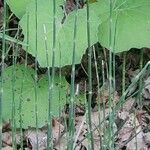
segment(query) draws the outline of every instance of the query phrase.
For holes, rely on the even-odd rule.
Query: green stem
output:
[[[91,108],[92,92],[92,60],[91,62],[92,56],[92,48],[89,46],[91,46],[90,39],[90,17],[89,4],[89,0],[87,0],[87,34],[88,50],[88,121],[89,125],[90,141],[91,149],[94,150],[94,143],[92,129],[91,113]]]
[[[139,81],[139,89],[138,98],[138,102],[140,109],[142,106],[142,91],[143,85],[143,81],[142,77]],[[140,50],[140,70],[142,70],[143,66],[143,55],[144,51],[143,53],[144,49],[144,48]]]
[[[21,150],[23,150],[23,137],[22,122],[23,122],[22,115],[22,108],[23,94],[23,90],[25,82],[25,76],[27,65],[27,59],[28,53],[27,55],[28,50],[28,46],[26,46],[25,57],[25,67],[23,71],[23,76],[21,88],[20,98],[19,107],[20,121],[20,130],[21,144]],[[29,43],[29,15],[27,12],[27,34],[26,32],[27,36],[27,43]]]
[[[72,150],[73,148],[74,141],[75,135],[74,137],[75,131],[75,61],[76,47],[77,31],[77,27],[78,11],[78,0],[76,0],[76,9],[74,24],[74,28],[73,43],[72,58],[72,65],[71,80],[71,88],[70,92],[71,90],[70,96],[69,117],[69,136],[67,148],[68,150]]]
[[[113,59],[112,55],[113,56],[114,47],[113,43],[114,45],[113,38],[114,40],[113,33],[113,25],[112,14],[113,4],[112,0],[109,0],[109,6],[110,8],[109,12],[110,10],[109,19],[109,114],[111,114],[112,113],[113,105],[112,97],[113,89],[114,88],[112,82],[113,78],[113,74],[112,65],[114,62],[113,63]],[[114,115],[112,114],[113,115],[109,115],[109,137],[111,137],[113,134],[113,129]],[[112,150],[114,149],[114,140],[113,140],[110,138],[109,139],[109,146],[108,144],[109,149],[113,149]]]
[[[2,56],[1,71],[1,83],[0,98],[0,150],[2,149],[2,107],[3,109],[2,105],[3,101],[3,95],[4,97],[3,92],[4,88],[3,90],[3,86],[4,78],[3,80],[4,76],[4,59],[6,48],[5,37],[6,23],[6,0],[4,0],[4,5],[3,9],[4,7],[3,18],[3,26],[2,41]]]
[[[123,60],[122,73],[122,96],[125,90],[125,80],[126,66],[126,52],[123,52]]]
[[[97,84],[98,88],[97,91],[98,89],[97,95],[98,93],[97,97],[98,101],[98,111],[99,125],[101,121],[101,116],[100,111],[101,113],[100,104],[101,100],[102,100],[100,96],[100,81],[98,73],[98,67],[96,57],[95,48],[93,45],[93,52],[94,56],[95,68],[96,72]],[[101,140],[101,136],[100,139],[100,145],[102,145]],[[99,129],[101,132],[101,125]]]
[[[18,45],[17,43],[14,47],[13,45],[13,62],[12,77],[12,139],[13,149],[16,149],[16,110],[15,97],[16,99],[15,95],[16,97],[15,93],[15,89],[16,83],[15,85],[16,79],[16,65],[17,57],[18,49]],[[16,34],[18,40],[19,37],[18,34],[19,36],[19,27],[18,25],[18,30]]]
[[[49,60],[48,49],[47,38],[46,33],[47,35],[46,26],[44,25],[45,42],[46,57],[46,61],[48,70],[47,74],[48,72],[48,126],[47,141],[47,149],[53,148],[52,147],[52,142],[51,144],[52,140],[52,125],[51,110],[51,104],[52,94],[51,87],[52,89],[51,84],[51,76],[50,67]]]
[[[38,54],[37,44],[38,30],[37,26],[38,22],[38,16],[37,18],[38,9],[37,11],[38,7],[37,8],[38,4],[37,6],[37,0],[35,0],[35,70],[34,81],[34,85],[35,99],[35,109],[34,107],[35,111],[35,119],[36,133],[36,149],[38,150],[39,148],[38,133],[38,106],[37,102],[38,98],[37,93],[37,82],[38,78],[37,71],[37,54],[38,56],[37,52]]]
[[[3,38],[1,39],[5,38],[5,40],[13,43],[16,43],[23,46],[27,46],[27,44],[18,40],[7,35],[3,36],[3,33],[0,33],[0,38]],[[3,30],[4,32],[4,29]]]

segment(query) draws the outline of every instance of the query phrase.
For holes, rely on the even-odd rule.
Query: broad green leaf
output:
[[[105,19],[105,17],[103,17],[107,14],[108,15],[107,13],[109,12],[109,6],[108,8],[109,4],[109,0],[97,0],[97,1],[91,4],[90,5],[90,10],[94,11],[95,13],[99,18],[97,21],[99,21],[99,24],[103,23],[101,22],[104,21],[103,19]]]
[[[89,3],[93,3],[98,1],[97,0],[89,0]]]
[[[26,68],[23,66],[16,66],[15,72],[16,78],[14,86],[14,93],[15,109],[16,113],[15,118],[17,127],[19,127],[20,123],[20,110],[21,112],[22,118],[23,128],[27,128],[29,126],[34,127],[36,126],[35,121],[35,99],[34,78],[34,70],[30,68]],[[47,123],[48,119],[48,77],[45,76],[38,81],[37,86],[37,98],[38,123],[38,127],[41,127]],[[51,111],[53,116],[57,116],[59,115],[59,111],[64,105],[66,101],[66,89],[67,83],[63,76],[60,82],[59,77],[55,76],[54,78],[54,82],[52,96],[51,107]],[[13,84],[12,83],[12,74],[13,68],[12,66],[7,68],[4,71],[4,91],[3,108],[2,112],[3,120],[7,121],[11,120],[12,106],[13,95],[12,88]],[[23,92],[21,92],[22,83],[23,81]],[[22,106],[21,108],[20,106],[20,101]]]
[[[52,55],[53,37],[53,1],[49,0],[45,0],[41,2],[41,0],[37,0],[37,58],[39,62],[42,67],[47,66],[46,53],[46,47],[45,42],[47,43],[49,54],[49,60],[51,66]],[[35,9],[35,5],[34,0],[33,3],[32,1],[27,9],[27,12],[23,17],[20,22],[20,24],[23,30],[23,33],[25,37],[24,42],[25,40],[25,44],[27,40],[27,35],[29,32],[29,48],[28,52],[32,54],[34,57],[36,54],[36,28]],[[61,27],[61,22],[64,14],[60,5],[62,5],[64,1],[62,0],[57,0],[56,3],[56,39],[59,31]],[[57,60],[59,60],[60,50],[58,49],[56,49],[56,56]],[[44,32],[44,25],[46,29],[46,35]],[[29,24],[29,28],[27,30],[27,24]],[[57,63],[56,65],[58,66],[59,64]],[[47,38],[46,42],[45,39],[45,38]],[[55,42],[58,43],[58,40]],[[28,21],[29,19],[29,23]]]
[[[69,64],[71,64],[72,60],[73,43],[74,41],[73,36],[74,38],[74,23],[76,12],[72,12],[67,18],[62,26],[62,27],[59,33],[59,41],[62,52],[62,62],[64,65]],[[84,54],[88,44],[87,41],[87,21],[86,8],[79,10],[77,16],[77,25],[76,42],[76,48],[75,59],[75,63],[80,63],[81,58],[83,54]],[[90,12],[90,17],[89,21],[90,25],[90,44],[92,45],[98,41],[98,39],[97,35],[99,22],[98,19],[99,19],[97,15],[95,13],[93,9],[91,9]],[[66,53],[63,53],[64,52]]]
[[[52,1],[46,0],[41,3],[41,0],[37,0],[38,7],[37,18],[37,57],[39,64],[43,67],[47,66],[46,59],[46,48],[45,43],[46,41],[48,48],[49,54],[49,62],[51,67],[52,55],[53,31],[53,5]],[[72,61],[73,38],[74,30],[74,26],[75,12],[71,12],[66,19],[64,24],[61,24],[63,16],[63,12],[60,6],[60,5],[64,3],[60,0],[56,2],[56,11],[57,9],[56,18],[56,47],[55,56],[56,54],[55,62],[55,66],[59,66],[60,64],[60,54],[61,56],[61,66],[68,65],[70,65]],[[75,63],[80,63],[81,58],[85,51],[87,47],[87,33],[86,8],[79,10],[78,15],[77,25],[76,56]],[[36,43],[35,14],[35,3],[31,2],[29,7],[28,7],[27,11],[30,15],[24,15],[20,22],[21,27],[22,27],[25,38],[24,42],[26,43],[27,39],[27,16],[29,16],[29,23],[28,21],[29,27],[28,31],[29,35],[29,48],[28,52],[32,54],[34,56],[36,56]],[[90,14],[90,33],[91,45],[97,42],[98,40],[97,34],[98,30],[98,24],[99,26],[98,18],[94,11],[94,10],[91,9]],[[47,26],[46,27],[46,34],[44,34],[44,29],[43,25]],[[45,41],[45,37],[48,39]]]
[[[116,53],[129,50],[131,48],[135,48],[150,47],[150,19],[150,1],[148,0],[115,0],[113,1],[112,20],[112,30],[111,41],[111,45]],[[107,5],[103,3],[100,7],[107,7],[107,12],[103,14],[103,13],[98,16],[103,20],[99,27],[99,31],[98,35],[100,43],[105,47],[109,49],[110,49],[110,31],[109,33],[110,25],[110,20],[109,16],[110,14],[109,9],[109,5]]]
[[[19,18],[20,18],[25,14],[27,5],[29,4],[31,0],[6,0],[8,5],[9,5],[10,8],[13,13]]]

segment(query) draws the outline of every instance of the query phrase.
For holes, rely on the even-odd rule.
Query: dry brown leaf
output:
[[[127,111],[131,111],[130,110],[132,107],[135,101],[135,98],[130,97],[130,99],[129,97],[123,105],[123,109]]]
[[[121,143],[129,139],[133,133],[134,128],[137,127],[136,131],[137,133],[140,129],[141,131],[141,127],[138,121],[138,120],[134,114],[133,113],[128,116],[129,118],[126,122],[122,128],[119,132],[118,137],[119,141],[118,141],[121,146]]]
[[[143,132],[140,132],[139,134],[128,143],[126,149],[129,150],[148,150],[148,149],[143,139]]]
[[[98,97],[97,95],[97,101],[99,102],[100,100],[100,104],[104,104],[102,103],[106,104],[107,107],[107,103],[109,99],[110,95],[108,88],[109,90],[109,85],[107,81],[100,89],[100,93]],[[111,93],[111,97],[113,104],[116,104],[119,100],[119,96],[117,91],[115,91]],[[100,99],[101,100],[98,99],[99,97]]]
[[[148,133],[143,133],[143,138],[144,142],[148,145],[150,145],[150,132],[146,132]]]
[[[40,145],[38,145],[40,150],[44,150],[45,149],[47,144],[46,145],[47,140],[47,136],[46,133],[45,133],[40,130],[38,130],[38,134],[35,129],[30,129],[26,131],[25,134],[27,142],[29,141],[31,145],[33,150],[36,149],[37,143],[36,136],[38,136],[38,144]]]
[[[12,139],[11,132],[5,132],[3,133],[2,134],[2,138],[3,144],[4,146],[11,145],[12,145]]]
[[[145,87],[142,93],[143,93],[143,97],[147,99],[150,99],[150,76],[143,82],[145,83]]]
[[[53,119],[53,128],[52,129],[53,141],[55,145],[57,144],[59,139],[62,135],[64,131],[64,127],[60,122],[55,119]]]
[[[2,150],[13,150],[13,148],[9,146],[5,146],[7,147],[3,147]]]
[[[9,145],[12,145],[12,132],[10,131],[8,132],[6,132],[2,133],[2,137],[3,145],[7,145],[5,146]],[[17,131],[15,136],[16,140],[16,143],[19,144],[20,144],[20,138],[21,140],[20,135],[20,133],[18,132]]]

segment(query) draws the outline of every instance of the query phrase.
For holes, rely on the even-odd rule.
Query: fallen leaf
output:
[[[145,85],[145,89],[144,87],[142,94],[143,92],[143,97],[146,99],[150,99],[150,76],[144,81]]]
[[[28,144],[29,141],[32,147],[32,149],[36,149],[37,145],[37,138],[36,138],[38,135],[38,143],[39,145],[38,146],[40,150],[44,150],[45,149],[47,144],[46,145],[47,139],[47,134],[43,132],[39,129],[38,129],[37,133],[35,129],[30,129],[28,130],[25,131],[25,136]]]

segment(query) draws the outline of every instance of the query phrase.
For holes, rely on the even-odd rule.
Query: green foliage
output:
[[[53,33],[53,5],[52,1],[46,0],[41,3],[41,0],[37,0],[38,8],[38,15],[37,13],[38,23],[37,38],[38,42],[37,46],[38,52],[38,60],[41,66],[43,67],[47,66],[46,60],[45,57],[46,57],[45,52],[45,40],[44,42],[45,35],[47,38],[48,46],[49,52],[50,50],[49,56],[49,60],[52,60],[52,55],[51,51],[52,51],[53,36],[52,31]],[[56,7],[57,11],[56,18],[57,25],[56,30],[57,41],[56,54],[56,60],[55,65],[59,67],[59,62],[60,54],[61,52],[62,58],[61,64],[62,66],[66,65],[71,64],[72,59],[73,39],[74,22],[75,16],[75,12],[71,13],[66,19],[64,24],[61,24],[63,17],[63,12],[59,5],[61,4],[58,0],[56,3]],[[87,39],[86,18],[86,8],[85,8],[81,10],[80,9],[78,14],[77,29],[76,54],[76,58],[75,63],[80,63],[81,58],[85,51],[87,47]],[[29,51],[34,57],[35,55],[35,37],[36,33],[35,24],[35,5],[34,1],[33,1],[28,8],[29,16]],[[97,21],[98,19],[97,14],[96,16],[93,10],[89,13],[91,13],[90,23],[91,35],[91,43],[93,44],[98,41],[97,35],[99,22]],[[23,32],[25,36],[25,41],[26,43],[27,35],[27,26],[26,28],[27,20],[27,15],[26,15],[21,19],[20,24],[23,30]],[[45,25],[47,31],[46,35],[44,33],[43,25]]]
[[[13,67],[9,67],[4,70],[4,90],[3,111],[3,117],[4,121],[7,121],[11,119],[12,106],[12,102],[13,92],[14,92],[15,97],[14,98],[15,102],[15,106],[16,116],[14,116],[16,120],[16,126],[19,127],[20,123],[20,108],[21,110],[23,128],[27,128],[29,126],[33,127],[36,126],[35,121],[35,101],[34,80],[34,70],[30,68],[24,68],[26,67],[17,65],[15,69],[15,83],[14,90],[12,93],[12,75]],[[37,99],[38,115],[38,127],[44,126],[46,122],[47,124],[48,116],[48,78],[47,76],[40,79],[37,84],[37,93],[38,101]],[[53,92],[51,104],[52,106],[52,115],[54,116],[58,116],[59,114],[60,107],[63,107],[66,102],[66,91],[67,83],[63,76],[60,83],[59,77],[55,76],[54,81]],[[20,107],[20,101],[22,105],[21,109]],[[23,83],[23,89],[22,86],[22,81]],[[21,89],[22,87],[22,91],[21,93]],[[24,78],[24,83],[23,81]]]
[[[90,38],[91,46],[98,41],[99,41],[103,47],[110,48],[110,19],[112,19],[112,30],[111,43],[114,44],[112,49],[117,53],[129,50],[131,48],[135,48],[150,47],[149,39],[150,39],[150,0],[113,0],[112,11],[110,15],[110,9],[109,0],[90,0]],[[8,4],[15,15],[20,18],[20,25],[22,28],[24,36],[24,41],[21,42],[6,36],[6,40],[23,45],[25,50],[26,48],[27,38],[29,41],[28,52],[35,56],[36,56],[36,32],[37,34],[37,59],[41,67],[47,67],[46,58],[46,50],[45,43],[47,43],[49,53],[48,54],[50,65],[51,68],[52,64],[53,29],[53,0],[37,0],[37,14],[36,13],[35,0],[7,0]],[[87,13],[86,6],[82,9],[78,10],[78,12],[71,12],[66,18],[62,25],[62,21],[64,17],[64,13],[60,5],[64,5],[64,0],[56,0],[56,52],[55,65],[56,67],[60,66],[60,54],[61,56],[61,66],[70,65],[72,61],[72,56],[73,42],[76,42],[76,50],[75,63],[79,63],[87,47]],[[20,108],[22,113],[23,127],[25,128],[29,126],[35,126],[35,107],[34,75],[34,70],[20,66],[16,66],[16,77],[14,89],[12,93],[12,66],[4,70],[4,90],[3,113],[3,117],[7,122],[11,117],[12,99],[13,92],[14,92],[16,109],[16,123],[19,127],[19,110]],[[47,122],[48,106],[48,81],[47,77],[43,77],[38,82],[37,92],[38,96],[38,110],[39,128]],[[59,111],[60,106],[64,105],[66,100],[65,96],[67,84],[64,78],[62,78],[62,85],[59,89],[59,79],[56,75],[53,93],[52,110],[51,109],[53,116],[57,116]],[[73,41],[73,36],[75,15],[78,15],[77,24],[77,34],[76,41]],[[21,93],[22,80],[24,70],[25,74],[23,85],[22,94]],[[36,29],[36,17],[37,16],[37,32]],[[22,104],[22,107],[19,106],[21,100]],[[44,32],[44,25],[46,28],[46,32]],[[59,104],[59,97],[61,97],[61,101]],[[2,38],[2,34],[0,32],[0,38]],[[112,18],[109,18],[111,14]]]
[[[47,65],[46,60],[45,41],[45,35],[47,38],[48,47],[49,55],[49,60],[51,60],[52,60],[52,53],[53,35],[53,2],[48,0],[44,0],[41,4],[41,0],[37,0],[38,10],[37,18],[38,22],[37,33],[37,50],[38,48],[37,57],[38,61],[42,67],[48,66]],[[27,38],[27,29],[29,34],[29,47],[28,52],[35,56],[36,38],[35,39],[36,32],[35,23],[36,25],[35,18],[35,3],[36,2],[32,1],[27,9],[27,11],[29,15],[29,28],[28,30],[27,28],[27,17],[28,17],[27,13],[24,15],[20,22],[20,24],[23,30],[25,37],[24,41],[26,42]],[[56,19],[57,24],[56,31],[56,35],[58,38],[58,33],[61,27],[61,23],[63,16],[63,12],[61,7],[60,7],[62,0],[61,2],[60,0],[56,2],[56,10],[57,8]],[[58,48],[56,51],[56,63],[58,67],[59,65],[59,59],[60,51]],[[44,29],[43,25],[47,26],[46,27],[46,36],[44,33]],[[58,43],[58,39],[56,42]],[[69,54],[69,57],[71,60],[70,56]],[[50,61],[50,65],[51,65],[51,61]]]
[[[113,41],[116,52],[124,51],[134,47],[140,48],[141,47],[149,47],[149,40],[150,33],[149,26],[150,14],[148,13],[150,6],[150,0],[117,0],[113,2],[112,20],[113,24]],[[56,58],[56,66],[60,65],[59,64],[59,56],[61,51],[62,57],[62,66],[66,65],[71,63],[72,56],[73,38],[73,34],[74,20],[75,12],[72,12],[66,19],[64,24],[61,23],[63,16],[63,12],[59,5],[63,5],[63,0],[56,1],[56,26],[57,43]],[[45,44],[44,38],[47,37],[48,47],[50,52],[49,57],[51,61],[51,53],[53,37],[52,35],[53,29],[53,5],[52,1],[46,0],[45,1],[37,0],[38,9],[37,11],[38,25],[37,36],[38,44],[38,60],[41,66],[46,66],[45,51]],[[102,45],[109,48],[109,1],[100,0],[97,2],[94,0],[89,2],[96,2],[90,5],[90,9],[91,43],[92,44],[97,41],[97,32],[99,29],[98,36],[99,40]],[[7,2],[17,16],[21,16],[25,14],[21,20],[20,25],[22,26],[25,37],[24,43],[26,43],[27,36],[27,32],[29,33],[29,52],[35,56],[35,8],[35,1],[31,0],[30,3],[26,0],[22,1],[16,0],[7,0]],[[87,46],[86,27],[86,8],[78,11],[77,38],[76,44],[77,48],[76,57],[76,63],[79,63],[81,57],[85,50]],[[27,29],[27,14],[29,14],[29,27],[28,32]],[[44,35],[44,30],[43,25],[45,25],[47,30],[46,35]],[[116,30],[116,35],[114,34]]]
[[[115,52],[121,52],[129,50],[131,48],[135,48],[150,47],[150,41],[149,43],[150,35],[150,12],[149,14],[150,6],[150,1],[148,0],[125,0],[127,1],[121,0],[115,0],[117,1],[113,1],[112,20],[112,40],[111,38],[112,43],[115,43],[113,47]],[[100,4],[98,4],[102,7],[106,7],[107,5],[107,12],[104,14],[100,14],[100,18],[104,21],[99,25],[99,32],[98,34],[100,43],[104,46],[109,49],[109,39],[110,35],[109,34],[110,23],[109,13],[110,15],[109,9],[109,5],[104,3]]]
[[[72,60],[73,39],[74,22],[75,16],[76,15],[75,12],[72,12],[67,18],[62,26],[61,30],[60,30],[58,38],[60,45],[62,53],[62,65],[71,64]],[[76,47],[75,64],[80,63],[82,57],[87,47],[87,29],[86,12],[86,8],[79,10],[78,15],[77,22],[77,26],[76,43]],[[90,20],[90,27],[91,35],[90,33],[91,45],[92,45],[97,42],[98,38],[97,35],[99,22],[96,20],[98,20],[98,16],[95,14],[94,10],[91,10],[90,13],[91,16],[89,22]]]
[[[6,0],[8,5],[9,5],[10,8],[13,13],[19,18],[20,18],[24,15],[26,11],[26,7],[30,2],[32,0]]]
[[[150,35],[150,31],[149,27],[150,15],[149,11],[150,7],[150,0],[113,0],[112,21],[112,38],[111,40],[114,45],[114,49],[116,53],[126,51],[133,47],[137,48],[146,47],[150,47],[150,41],[149,43]],[[109,40],[110,17],[110,8],[109,1],[103,0],[97,0],[97,2],[94,0],[90,8],[90,18],[91,44],[98,41],[105,47],[110,49]],[[73,43],[72,38],[73,40],[74,17],[75,13],[72,13],[68,16],[63,25],[61,23],[63,16],[63,12],[59,5],[63,5],[63,0],[56,1],[56,6],[57,12],[56,17],[56,21],[57,29],[56,27],[57,35],[56,62],[57,67],[59,63],[59,56],[61,51],[62,57],[62,66],[69,64],[71,64],[71,58]],[[44,32],[43,25],[45,25],[47,31],[46,35],[49,43],[48,46],[50,52],[52,48],[53,16],[53,5],[52,1],[47,0],[41,1],[42,0],[37,0],[38,10],[37,16],[38,20],[38,32],[37,30],[38,38],[38,60],[41,66],[46,66],[44,39]],[[26,36],[27,14],[29,12],[29,52],[35,56],[35,8],[35,2],[32,0],[30,2],[26,0],[22,1],[16,0],[8,1],[8,3],[14,13],[18,16],[22,16],[25,12],[26,5],[27,7],[28,5],[25,16],[21,20],[20,24],[23,29],[23,32],[25,36],[25,42],[27,38]],[[77,46],[76,59],[75,63],[79,63],[82,56],[87,46],[86,29],[86,8],[78,11],[77,40]],[[51,59],[51,51],[49,54],[50,61]],[[96,38],[98,33],[98,39]]]

